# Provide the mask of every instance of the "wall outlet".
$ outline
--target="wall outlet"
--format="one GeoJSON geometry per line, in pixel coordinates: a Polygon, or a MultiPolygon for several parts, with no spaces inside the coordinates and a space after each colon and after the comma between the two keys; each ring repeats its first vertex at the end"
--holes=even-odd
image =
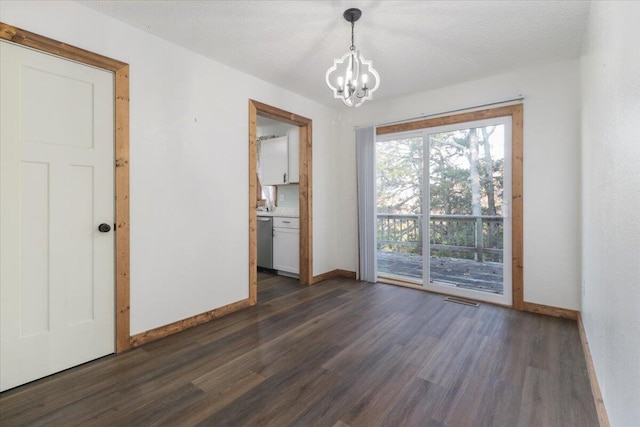
{"type": "Polygon", "coordinates": [[[285,201],[285,195],[281,193],[281,194],[278,195],[278,200],[282,202],[283,201],[285,201]]]}

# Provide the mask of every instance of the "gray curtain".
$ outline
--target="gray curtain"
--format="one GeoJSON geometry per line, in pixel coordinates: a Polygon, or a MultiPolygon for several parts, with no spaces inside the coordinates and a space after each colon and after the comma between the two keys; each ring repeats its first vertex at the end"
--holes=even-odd
{"type": "Polygon", "coordinates": [[[359,256],[359,279],[369,282],[377,282],[376,239],[376,192],[375,137],[375,127],[370,127],[356,128],[357,197],[358,205],[359,256]]]}

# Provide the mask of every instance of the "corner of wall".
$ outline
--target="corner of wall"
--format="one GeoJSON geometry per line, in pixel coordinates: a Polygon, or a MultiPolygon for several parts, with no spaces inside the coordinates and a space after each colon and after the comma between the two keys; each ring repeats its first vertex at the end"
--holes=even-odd
{"type": "Polygon", "coordinates": [[[593,375],[601,387],[603,404],[600,425],[607,425],[607,415],[612,425],[636,425],[640,415],[640,408],[636,403],[640,390],[640,346],[637,339],[640,335],[640,313],[637,308],[640,298],[640,290],[638,286],[640,250],[640,219],[637,214],[640,209],[640,175],[637,170],[640,159],[640,147],[637,143],[637,126],[640,115],[640,88],[637,77],[640,73],[640,50],[626,48],[630,40],[640,40],[640,2],[592,2],[587,32],[580,66],[582,106],[581,125],[581,306],[585,337],[593,360],[593,375]]]}

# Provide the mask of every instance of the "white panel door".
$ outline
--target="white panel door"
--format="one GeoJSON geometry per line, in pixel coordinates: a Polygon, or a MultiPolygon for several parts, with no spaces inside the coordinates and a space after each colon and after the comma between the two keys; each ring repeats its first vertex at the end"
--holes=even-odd
{"type": "Polygon", "coordinates": [[[0,390],[5,390],[114,352],[115,348],[114,231],[100,232],[97,227],[103,222],[114,227],[114,130],[113,77],[111,73],[4,42],[0,42],[0,269],[0,390]]]}

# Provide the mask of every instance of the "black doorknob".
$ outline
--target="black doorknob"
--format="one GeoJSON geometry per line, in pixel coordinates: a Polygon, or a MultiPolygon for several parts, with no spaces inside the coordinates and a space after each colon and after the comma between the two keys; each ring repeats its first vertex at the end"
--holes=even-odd
{"type": "Polygon", "coordinates": [[[98,230],[103,233],[105,233],[111,231],[111,227],[109,224],[103,223],[99,225],[98,230]]]}

